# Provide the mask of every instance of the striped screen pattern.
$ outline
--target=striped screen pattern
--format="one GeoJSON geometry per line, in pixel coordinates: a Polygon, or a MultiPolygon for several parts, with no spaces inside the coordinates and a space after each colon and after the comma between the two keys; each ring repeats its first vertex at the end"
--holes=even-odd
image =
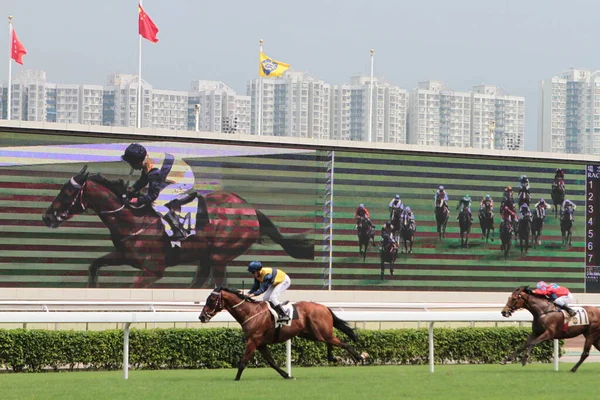
{"type": "MultiPolygon", "coordinates": [[[[392,290],[509,291],[521,284],[532,284],[541,279],[555,281],[577,292],[585,291],[583,207],[585,194],[584,165],[509,159],[479,159],[449,156],[363,153],[334,151],[332,290],[392,290]],[[500,252],[498,236],[499,205],[503,189],[507,184],[517,188],[519,175],[525,174],[530,178],[533,200],[544,196],[549,202],[552,178],[558,166],[566,171],[567,197],[578,205],[572,248],[562,248],[558,221],[552,216],[547,217],[541,246],[522,256],[514,246],[506,262],[500,252]],[[353,214],[358,203],[365,203],[378,230],[388,217],[388,203],[396,193],[414,210],[418,226],[413,254],[398,256],[394,275],[380,281],[379,254],[377,248],[370,248],[366,261],[359,257],[353,214]],[[495,243],[486,244],[480,239],[477,218],[473,226],[470,249],[461,249],[458,244],[458,227],[453,209],[447,231],[447,239],[441,243],[436,242],[433,194],[440,183],[447,188],[453,208],[462,195],[471,194],[475,216],[479,200],[488,192],[496,202],[495,243]]],[[[331,153],[323,150],[293,151],[282,149],[238,151],[240,146],[219,145],[219,151],[198,156],[189,153],[190,144],[169,142],[169,151],[184,159],[194,172],[197,190],[223,190],[236,193],[270,218],[285,236],[301,235],[314,240],[315,260],[293,259],[279,245],[266,241],[256,244],[229,264],[227,271],[228,285],[248,289],[252,282],[245,266],[254,259],[289,273],[296,289],[326,289],[329,264],[327,198],[329,193],[331,153]]],[[[57,229],[48,228],[41,222],[41,215],[68,179],[87,164],[92,173],[100,172],[109,179],[121,178],[132,183],[137,177],[126,164],[113,159],[130,141],[112,140],[106,150],[113,160],[102,160],[102,150],[89,148],[89,163],[70,154],[48,153],[44,164],[0,165],[0,287],[86,287],[89,263],[113,249],[107,229],[94,214],[77,216],[57,229]]],[[[19,135],[0,133],[1,147],[28,146],[96,145],[102,141],[96,138],[53,135],[19,135]]],[[[139,272],[127,265],[104,268],[99,281],[101,287],[123,288],[131,285],[139,272]]],[[[152,287],[158,288],[185,288],[191,283],[196,265],[178,265],[167,269],[165,276],[152,287]]]]}

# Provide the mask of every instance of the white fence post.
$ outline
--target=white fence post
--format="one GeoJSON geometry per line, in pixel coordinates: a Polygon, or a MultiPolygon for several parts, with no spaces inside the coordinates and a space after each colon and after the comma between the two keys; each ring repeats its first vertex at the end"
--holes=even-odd
{"type": "Polygon", "coordinates": [[[129,359],[129,342],[130,324],[131,323],[127,322],[125,323],[124,324],[124,331],[123,354],[123,377],[126,381],[128,379],[129,359]]]}

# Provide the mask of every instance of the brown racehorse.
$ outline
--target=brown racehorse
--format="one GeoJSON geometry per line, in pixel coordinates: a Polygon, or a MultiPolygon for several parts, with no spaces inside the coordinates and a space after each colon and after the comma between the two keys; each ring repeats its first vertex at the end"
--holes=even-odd
{"type": "Polygon", "coordinates": [[[276,365],[271,353],[267,346],[274,343],[281,343],[296,336],[315,341],[327,343],[328,361],[336,361],[332,351],[332,346],[336,346],[347,350],[357,364],[368,357],[367,353],[358,354],[354,349],[334,335],[334,327],[346,334],[352,340],[357,340],[357,335],[351,327],[344,321],[340,319],[326,306],[312,302],[299,302],[294,305],[298,318],[293,320],[290,326],[275,328],[273,318],[265,301],[256,301],[238,291],[223,287],[218,287],[208,297],[199,317],[201,323],[209,322],[212,317],[222,310],[227,310],[242,327],[246,343],[245,351],[238,366],[238,370],[235,380],[239,380],[243,371],[257,349],[263,356],[270,366],[278,372],[283,378],[290,379],[289,375],[276,365]]]}
{"type": "Polygon", "coordinates": [[[501,363],[503,364],[516,358],[518,354],[526,350],[521,364],[526,365],[533,348],[537,344],[548,340],[572,338],[583,334],[586,339],[580,359],[570,372],[575,372],[588,356],[592,345],[600,351],[600,310],[595,307],[583,306],[587,312],[589,320],[589,325],[569,326],[565,332],[564,327],[564,316],[554,303],[544,296],[534,294],[528,286],[520,286],[512,293],[501,313],[505,317],[511,316],[514,311],[523,308],[528,310],[533,316],[532,332],[525,343],[501,363]]]}
{"type": "Polygon", "coordinates": [[[163,277],[166,267],[182,264],[198,262],[198,268],[190,288],[209,287],[225,283],[227,264],[244,253],[264,235],[280,245],[286,253],[295,258],[314,259],[314,249],[310,240],[283,237],[271,220],[240,197],[233,193],[217,192],[210,193],[204,198],[208,212],[213,218],[204,228],[181,243],[181,248],[172,248],[159,215],[150,207],[135,209],[125,205],[122,196],[127,192],[123,181],[110,181],[99,175],[88,176],[86,166],[65,184],[42,218],[48,227],[57,228],[64,222],[89,209],[95,212],[109,230],[115,250],[93,261],[89,268],[88,287],[98,287],[99,269],[105,266],[129,265],[142,271],[132,286],[138,288],[148,287],[163,277]]]}

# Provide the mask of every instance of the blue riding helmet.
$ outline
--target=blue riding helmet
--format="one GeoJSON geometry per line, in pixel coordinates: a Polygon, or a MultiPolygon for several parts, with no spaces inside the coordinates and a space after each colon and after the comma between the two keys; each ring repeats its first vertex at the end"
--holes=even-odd
{"type": "Polygon", "coordinates": [[[485,197],[485,199],[489,199],[492,197],[488,194],[486,194],[485,197]]]}
{"type": "Polygon", "coordinates": [[[262,269],[262,265],[261,262],[257,261],[253,261],[249,264],[248,268],[248,272],[252,272],[250,273],[256,272],[262,269]]]}
{"type": "Polygon", "coordinates": [[[146,149],[141,145],[137,143],[131,143],[126,149],[124,153],[121,157],[122,160],[127,162],[131,164],[139,163],[143,162],[147,154],[146,149]]]}
{"type": "Polygon", "coordinates": [[[411,212],[411,208],[407,206],[406,208],[405,206],[405,211],[409,213],[411,212]]]}
{"type": "Polygon", "coordinates": [[[541,198],[539,202],[541,203],[545,203],[545,199],[543,198],[541,198]]]}
{"type": "Polygon", "coordinates": [[[400,195],[398,194],[396,194],[395,197],[396,199],[400,199],[400,195]]]}

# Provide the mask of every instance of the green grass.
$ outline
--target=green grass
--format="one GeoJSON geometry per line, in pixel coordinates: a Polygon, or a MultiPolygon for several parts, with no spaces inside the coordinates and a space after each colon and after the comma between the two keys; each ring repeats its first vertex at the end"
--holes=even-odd
{"type": "Polygon", "coordinates": [[[194,398],[211,399],[267,399],[282,398],[286,400],[303,399],[462,399],[516,399],[524,396],[528,399],[568,398],[575,394],[578,399],[591,399],[597,397],[596,381],[600,371],[600,363],[585,363],[575,375],[568,372],[573,363],[560,363],[560,372],[554,372],[551,364],[534,364],[523,367],[519,364],[503,366],[497,365],[436,365],[434,374],[430,373],[427,366],[385,366],[318,368],[293,368],[294,380],[285,381],[274,371],[266,368],[245,370],[241,382],[233,381],[236,371],[231,369],[221,370],[131,371],[127,381],[122,379],[122,372],[90,372],[19,374],[1,374],[2,399],[190,399],[194,398]]]}

